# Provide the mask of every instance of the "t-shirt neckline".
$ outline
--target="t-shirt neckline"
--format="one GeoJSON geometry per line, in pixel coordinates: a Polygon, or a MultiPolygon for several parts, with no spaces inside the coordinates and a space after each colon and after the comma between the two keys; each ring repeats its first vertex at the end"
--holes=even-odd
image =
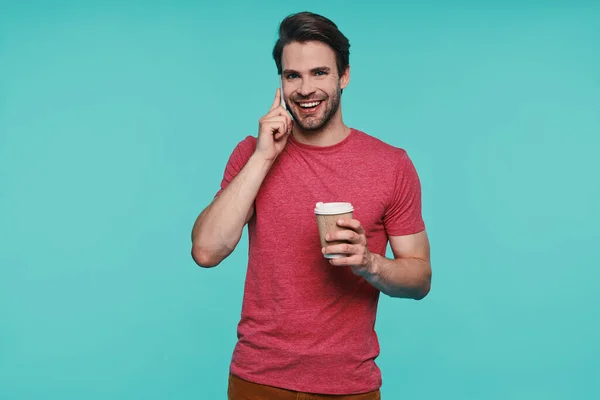
{"type": "Polygon", "coordinates": [[[355,135],[356,131],[354,128],[350,127],[350,133],[341,141],[335,144],[327,146],[319,146],[315,145],[307,144],[300,142],[292,135],[290,135],[289,140],[293,145],[301,149],[312,151],[323,152],[334,150],[338,149],[339,147],[343,146],[355,135]]]}

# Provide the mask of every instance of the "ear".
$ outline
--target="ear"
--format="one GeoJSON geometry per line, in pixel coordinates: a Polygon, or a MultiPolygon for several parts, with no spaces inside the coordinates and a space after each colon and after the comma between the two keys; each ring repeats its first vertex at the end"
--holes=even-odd
{"type": "Polygon", "coordinates": [[[347,87],[350,81],[350,65],[348,65],[345,70],[343,74],[340,77],[340,85],[341,89],[343,89],[347,87]]]}

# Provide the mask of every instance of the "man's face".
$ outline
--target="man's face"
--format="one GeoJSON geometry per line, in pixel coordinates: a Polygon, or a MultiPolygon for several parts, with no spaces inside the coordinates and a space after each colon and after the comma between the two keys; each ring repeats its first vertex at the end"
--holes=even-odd
{"type": "Polygon", "coordinates": [[[331,48],[323,43],[315,41],[302,43],[292,42],[284,47],[282,57],[282,79],[286,104],[295,121],[305,131],[316,131],[322,129],[339,110],[341,90],[347,86],[349,75],[348,69],[340,78],[337,70],[335,54],[331,48]]]}

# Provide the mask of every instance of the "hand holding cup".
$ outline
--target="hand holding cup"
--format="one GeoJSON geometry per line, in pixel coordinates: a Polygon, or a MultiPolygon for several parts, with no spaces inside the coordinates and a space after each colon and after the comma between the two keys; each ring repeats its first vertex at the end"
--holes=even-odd
{"type": "Polygon", "coordinates": [[[372,271],[372,256],[368,248],[366,234],[360,222],[353,218],[353,207],[348,203],[317,203],[315,210],[324,257],[329,259],[330,264],[337,266],[347,266],[351,267],[353,273],[359,276],[364,276],[372,271]]]}

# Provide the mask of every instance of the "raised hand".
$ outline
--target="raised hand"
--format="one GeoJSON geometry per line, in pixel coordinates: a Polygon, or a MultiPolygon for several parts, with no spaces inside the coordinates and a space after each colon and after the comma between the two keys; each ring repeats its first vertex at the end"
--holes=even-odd
{"type": "Polygon", "coordinates": [[[293,121],[290,114],[281,104],[281,98],[282,94],[280,88],[277,88],[274,101],[268,113],[259,120],[259,131],[255,153],[260,155],[269,161],[273,161],[281,153],[287,142],[289,133],[291,134],[293,126],[293,121]]]}

